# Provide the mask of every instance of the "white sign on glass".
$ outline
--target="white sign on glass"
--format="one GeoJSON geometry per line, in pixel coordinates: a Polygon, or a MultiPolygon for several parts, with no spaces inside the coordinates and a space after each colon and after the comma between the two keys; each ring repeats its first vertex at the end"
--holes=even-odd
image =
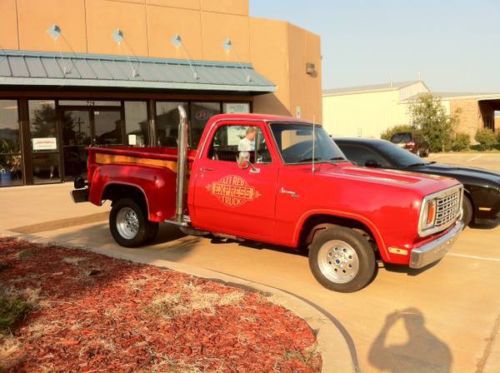
{"type": "Polygon", "coordinates": [[[48,137],[46,138],[34,138],[32,139],[33,149],[34,151],[51,150],[57,150],[57,142],[55,137],[48,137]]]}
{"type": "Polygon", "coordinates": [[[249,113],[250,111],[250,104],[248,103],[224,103],[223,106],[223,112],[226,113],[249,113]]]}

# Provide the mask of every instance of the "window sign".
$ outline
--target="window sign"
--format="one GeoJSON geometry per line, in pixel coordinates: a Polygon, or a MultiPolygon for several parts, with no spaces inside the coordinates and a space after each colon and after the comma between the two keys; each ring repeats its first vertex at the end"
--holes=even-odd
{"type": "Polygon", "coordinates": [[[248,103],[224,103],[223,106],[223,112],[226,113],[250,113],[250,104],[248,103]]]}
{"type": "Polygon", "coordinates": [[[47,137],[43,138],[33,138],[32,141],[33,145],[33,149],[34,151],[53,150],[57,150],[57,142],[55,137],[47,137]]]}

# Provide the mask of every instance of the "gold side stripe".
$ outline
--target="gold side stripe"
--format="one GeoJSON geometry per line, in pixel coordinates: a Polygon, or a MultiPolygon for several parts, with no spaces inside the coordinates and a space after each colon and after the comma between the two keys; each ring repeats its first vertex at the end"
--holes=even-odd
{"type": "Polygon", "coordinates": [[[121,155],[114,155],[110,154],[96,153],[96,163],[101,164],[109,164],[132,165],[136,165],[149,166],[154,167],[167,168],[174,172],[178,171],[177,170],[177,162],[157,159],[143,158],[121,155]]]}

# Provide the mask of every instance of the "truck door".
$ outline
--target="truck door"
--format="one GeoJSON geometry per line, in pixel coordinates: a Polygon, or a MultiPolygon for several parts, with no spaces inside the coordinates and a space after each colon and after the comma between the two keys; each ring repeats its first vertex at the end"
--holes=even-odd
{"type": "Polygon", "coordinates": [[[190,207],[192,223],[195,227],[213,232],[226,234],[251,239],[260,239],[273,235],[275,223],[275,202],[278,171],[277,162],[272,159],[268,149],[269,140],[262,126],[254,122],[248,123],[230,123],[226,122],[217,126],[211,132],[211,136],[195,162],[193,169],[195,175],[193,181],[194,189],[190,207]],[[243,160],[248,162],[246,168],[242,168],[243,160]]]}

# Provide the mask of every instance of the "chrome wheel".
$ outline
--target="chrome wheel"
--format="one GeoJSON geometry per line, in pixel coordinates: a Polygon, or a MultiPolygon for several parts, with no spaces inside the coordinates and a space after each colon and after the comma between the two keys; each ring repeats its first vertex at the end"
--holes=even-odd
{"type": "Polygon", "coordinates": [[[359,258],[355,250],[351,245],[344,241],[338,240],[331,240],[324,243],[319,250],[317,258],[320,271],[327,279],[335,283],[346,283],[351,281],[359,272],[359,258]]]}
{"type": "Polygon", "coordinates": [[[128,207],[124,207],[117,213],[116,222],[116,227],[120,235],[124,238],[129,240],[134,239],[137,235],[139,231],[139,220],[136,212],[132,208],[128,207]]]}

